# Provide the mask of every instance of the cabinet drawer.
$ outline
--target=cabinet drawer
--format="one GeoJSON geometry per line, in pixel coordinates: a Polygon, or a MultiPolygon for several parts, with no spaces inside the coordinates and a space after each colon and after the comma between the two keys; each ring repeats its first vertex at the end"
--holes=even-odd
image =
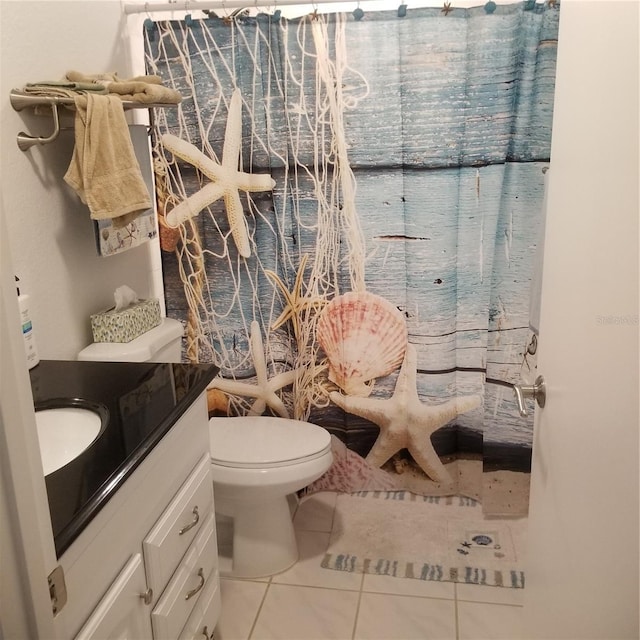
{"type": "Polygon", "coordinates": [[[163,513],[143,542],[143,552],[149,587],[158,595],[162,592],[178,564],[209,514],[213,512],[213,488],[210,473],[210,456],[206,454],[197,465],[163,513]]]}
{"type": "Polygon", "coordinates": [[[221,596],[219,578],[219,574],[216,569],[204,588],[200,598],[196,604],[178,640],[205,640],[213,637],[213,633],[218,621],[221,610],[221,596]]]}
{"type": "Polygon", "coordinates": [[[176,570],[174,575],[152,613],[152,621],[154,640],[176,640],[204,589],[211,580],[218,581],[217,564],[217,549],[214,513],[211,513],[203,523],[199,532],[184,558],[176,570]]]}

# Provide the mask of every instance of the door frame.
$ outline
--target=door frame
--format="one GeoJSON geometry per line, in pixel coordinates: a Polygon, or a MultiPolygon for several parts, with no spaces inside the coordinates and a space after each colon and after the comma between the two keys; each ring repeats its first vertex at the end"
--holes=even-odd
{"type": "Polygon", "coordinates": [[[0,342],[2,355],[0,359],[0,515],[2,524],[0,534],[0,635],[9,638],[45,638],[53,640],[57,639],[48,587],[47,578],[57,563],[43,470],[39,452],[32,393],[20,325],[20,318],[2,196],[0,192],[0,342]]]}

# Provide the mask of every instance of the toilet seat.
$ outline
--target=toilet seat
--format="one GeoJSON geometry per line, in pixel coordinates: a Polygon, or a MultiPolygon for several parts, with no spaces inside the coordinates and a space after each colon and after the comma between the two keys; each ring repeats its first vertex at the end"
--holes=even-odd
{"type": "Polygon", "coordinates": [[[262,416],[258,417],[214,418],[210,419],[210,450],[213,464],[227,467],[251,469],[262,469],[295,465],[322,457],[331,450],[331,436],[324,428],[303,421],[262,416]]]}

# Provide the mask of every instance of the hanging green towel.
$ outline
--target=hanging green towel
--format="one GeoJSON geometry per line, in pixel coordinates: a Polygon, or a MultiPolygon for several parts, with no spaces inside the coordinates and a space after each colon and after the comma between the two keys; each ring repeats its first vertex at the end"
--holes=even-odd
{"type": "Polygon", "coordinates": [[[92,92],[102,94],[108,93],[106,85],[95,82],[74,82],[67,80],[59,81],[45,81],[33,83],[27,83],[23,90],[26,93],[40,95],[56,94],[54,92],[62,92],[66,95],[78,92],[92,92]]]}
{"type": "Polygon", "coordinates": [[[151,207],[151,202],[132,144],[121,100],[117,96],[86,94],[78,95],[75,99],[76,112],[75,121],[75,146],[71,162],[64,179],[89,207],[91,218],[95,220],[114,219],[114,224],[127,223],[151,207]]]}

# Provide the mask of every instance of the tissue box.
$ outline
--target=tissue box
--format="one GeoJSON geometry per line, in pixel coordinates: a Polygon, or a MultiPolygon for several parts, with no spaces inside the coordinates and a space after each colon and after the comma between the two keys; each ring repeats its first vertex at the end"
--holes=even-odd
{"type": "Polygon", "coordinates": [[[136,303],[121,311],[115,311],[115,307],[109,310],[91,316],[91,324],[94,342],[103,342],[124,343],[129,342],[157,326],[161,323],[160,307],[158,299],[150,299],[136,303]]]}

